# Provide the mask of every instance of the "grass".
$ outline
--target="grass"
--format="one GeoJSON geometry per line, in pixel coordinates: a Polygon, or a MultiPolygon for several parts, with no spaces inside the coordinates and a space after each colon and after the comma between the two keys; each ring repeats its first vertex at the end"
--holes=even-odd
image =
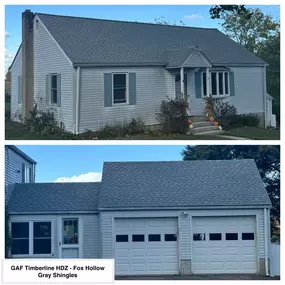
{"type": "MultiPolygon", "coordinates": [[[[6,140],[58,140],[65,139],[54,135],[40,136],[36,134],[31,133],[27,130],[23,124],[15,122],[7,121],[5,123],[5,136],[6,140]]],[[[134,135],[127,138],[118,138],[117,140],[121,139],[126,140],[220,140],[224,139],[217,136],[192,136],[180,134],[174,135],[153,136],[141,135],[134,135]]],[[[76,140],[82,139],[81,137],[74,135],[73,139],[76,140]]]]}
{"type": "MultiPolygon", "coordinates": [[[[40,136],[36,134],[30,132],[26,129],[24,125],[16,122],[6,121],[5,130],[5,136],[6,140],[64,140],[65,138],[54,135],[40,136]]],[[[244,127],[233,129],[225,133],[225,135],[241,137],[256,140],[280,140],[280,131],[271,129],[264,129],[253,127],[244,127]]],[[[225,138],[217,136],[205,135],[200,135],[192,136],[180,134],[166,135],[160,135],[148,136],[143,134],[141,135],[136,135],[130,136],[126,138],[117,138],[117,140],[175,140],[226,140],[225,138]]],[[[78,140],[82,140],[83,138],[79,136],[74,135],[73,137],[68,139],[78,140]]]]}
{"type": "Polygon", "coordinates": [[[280,138],[280,130],[278,129],[265,129],[254,127],[242,127],[240,128],[236,128],[229,131],[224,134],[229,135],[231,135],[239,137],[242,137],[254,140],[279,140],[280,138]]]}

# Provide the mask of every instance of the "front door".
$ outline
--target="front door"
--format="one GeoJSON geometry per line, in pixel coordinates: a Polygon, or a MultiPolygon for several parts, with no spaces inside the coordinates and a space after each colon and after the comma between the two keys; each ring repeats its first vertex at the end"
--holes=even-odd
{"type": "Polygon", "coordinates": [[[79,234],[79,219],[77,218],[61,218],[60,223],[60,237],[61,237],[59,242],[60,248],[60,257],[63,258],[80,258],[81,253],[80,252],[80,244],[79,242],[81,237],[79,234]]]}
{"type": "Polygon", "coordinates": [[[181,78],[180,74],[175,74],[175,93],[176,99],[184,99],[186,103],[187,101],[188,103],[187,99],[188,101],[187,90],[187,74],[184,74],[184,85],[185,95],[184,93],[182,97],[181,88],[181,78]]]}

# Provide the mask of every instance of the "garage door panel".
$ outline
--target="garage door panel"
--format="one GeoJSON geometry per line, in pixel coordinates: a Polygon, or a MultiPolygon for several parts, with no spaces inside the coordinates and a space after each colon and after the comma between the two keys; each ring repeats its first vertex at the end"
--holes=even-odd
{"type": "MultiPolygon", "coordinates": [[[[128,242],[115,242],[115,260],[117,261],[115,270],[117,275],[136,275],[159,274],[177,274],[179,271],[178,264],[178,241],[165,241],[165,235],[176,235],[178,230],[178,223],[177,218],[129,218],[123,219],[115,219],[115,234],[121,232],[129,236],[128,242]],[[144,235],[144,241],[133,241],[133,235],[135,234],[144,235]],[[122,263],[129,263],[129,268],[116,266],[122,263]],[[124,257],[123,261],[120,260],[124,257]]],[[[168,236],[168,240],[170,240],[174,237],[168,236]]]]}
{"type": "MultiPolygon", "coordinates": [[[[256,273],[257,271],[255,231],[256,225],[256,220],[255,216],[236,216],[232,217],[193,217],[192,228],[193,226],[192,232],[197,234],[206,233],[206,241],[192,241],[192,263],[193,273],[256,273]],[[254,233],[254,240],[242,240],[242,233],[254,233]],[[222,238],[221,240],[210,240],[210,233],[217,233],[221,234],[222,238]],[[237,240],[229,240],[236,237],[235,235],[226,235],[226,233],[235,233],[237,235],[237,240]]],[[[218,237],[212,236],[213,239],[218,237]]]]}

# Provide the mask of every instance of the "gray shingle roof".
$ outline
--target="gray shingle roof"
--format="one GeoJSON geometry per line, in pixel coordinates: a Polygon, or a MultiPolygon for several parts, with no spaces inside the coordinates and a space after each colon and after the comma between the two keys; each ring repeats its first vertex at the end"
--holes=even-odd
{"type": "Polygon", "coordinates": [[[85,183],[46,183],[16,184],[8,204],[8,208],[9,212],[16,212],[20,213],[29,212],[33,213],[40,212],[49,212],[47,213],[59,212],[94,211],[98,211],[99,197],[99,191],[100,183],[93,182],[91,183],[85,183]]]}
{"type": "Polygon", "coordinates": [[[167,51],[174,49],[184,49],[193,46],[199,46],[203,52],[213,65],[242,64],[264,64],[265,62],[247,50],[242,46],[234,42],[217,29],[184,27],[142,23],[117,21],[52,15],[36,13],[58,43],[70,59],[75,64],[95,64],[110,65],[114,64],[138,65],[142,64],[147,65],[153,64],[160,65],[167,65],[168,61],[167,56],[167,51]]]}
{"type": "Polygon", "coordinates": [[[134,208],[182,207],[217,206],[248,206],[269,205],[271,204],[266,190],[254,160],[206,160],[202,161],[149,162],[117,162],[104,164],[103,175],[101,185],[99,208],[119,209],[134,208]]]}

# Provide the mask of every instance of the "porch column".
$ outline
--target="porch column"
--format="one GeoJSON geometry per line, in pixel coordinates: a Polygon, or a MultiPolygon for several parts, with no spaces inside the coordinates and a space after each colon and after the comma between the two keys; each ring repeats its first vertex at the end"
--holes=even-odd
{"type": "Polygon", "coordinates": [[[184,85],[185,87],[184,82],[184,70],[183,66],[180,70],[180,80],[181,88],[182,98],[184,99],[185,90],[184,89],[184,85]]]}
{"type": "Polygon", "coordinates": [[[207,90],[207,95],[205,96],[209,97],[210,95],[210,73],[209,68],[206,68],[206,76],[207,90]]]}

